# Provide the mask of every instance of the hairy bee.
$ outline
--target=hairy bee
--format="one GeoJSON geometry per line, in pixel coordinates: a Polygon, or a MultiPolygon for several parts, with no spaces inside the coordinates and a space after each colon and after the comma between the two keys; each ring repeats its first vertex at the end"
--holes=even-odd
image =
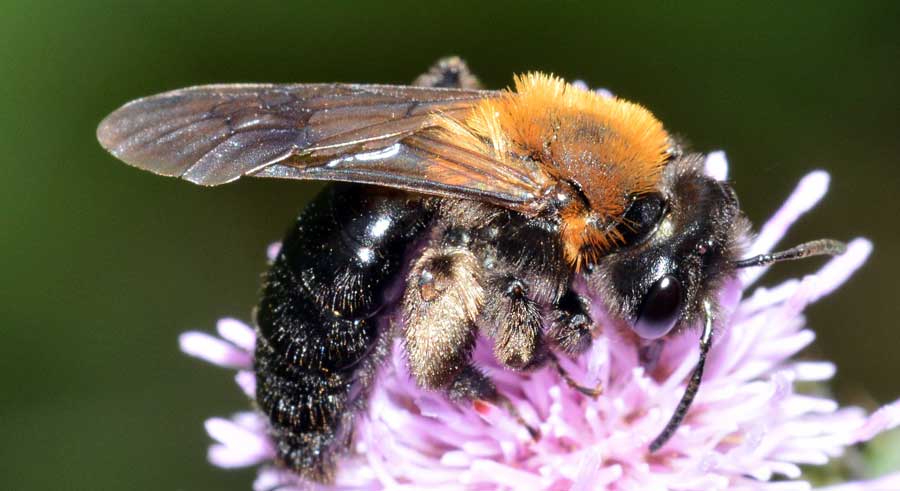
{"type": "Polygon", "coordinates": [[[393,334],[392,319],[399,319],[411,372],[421,386],[445,391],[456,400],[499,400],[492,382],[469,361],[478,333],[492,338],[496,359],[512,369],[527,370],[555,362],[556,353],[571,355],[585,351],[598,329],[589,315],[588,302],[573,286],[581,281],[605,303],[612,316],[633,330],[637,346],[699,324],[701,355],[678,409],[649,449],[658,450],[678,427],[698,389],[713,332],[718,288],[740,268],[818,254],[840,254],[844,245],[832,240],[813,241],[779,253],[741,259],[741,245],[750,227],[729,184],[704,175],[701,155],[686,153],[649,111],[637,104],[591,92],[538,72],[517,77],[514,90],[484,91],[458,58],[443,59],[412,86],[329,84],[200,86],[156,95],[126,104],[102,121],[96,133],[102,146],[129,165],[213,187],[246,176],[335,181],[302,211],[268,272],[256,317],[258,336],[256,351],[257,405],[268,417],[279,460],[308,479],[330,481],[337,458],[350,442],[354,415],[363,407],[378,365],[385,357],[393,334]]]}

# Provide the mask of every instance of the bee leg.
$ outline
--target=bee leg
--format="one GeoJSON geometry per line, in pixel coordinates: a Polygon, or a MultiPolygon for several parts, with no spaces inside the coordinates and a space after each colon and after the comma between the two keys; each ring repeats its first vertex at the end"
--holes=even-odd
{"type": "MultiPolygon", "coordinates": [[[[557,303],[551,313],[551,327],[549,331],[549,337],[556,347],[568,355],[576,355],[584,352],[591,346],[593,323],[589,314],[589,304],[587,300],[569,289],[557,303]]],[[[574,380],[562,366],[554,353],[549,352],[548,357],[560,375],[570,387],[590,397],[596,398],[603,391],[601,386],[587,387],[574,380]]]]}
{"type": "Polygon", "coordinates": [[[457,401],[473,401],[482,400],[496,403],[501,400],[496,388],[492,381],[483,373],[475,367],[469,364],[459,371],[454,379],[448,388],[447,392],[450,398],[457,401]]]}
{"type": "Polygon", "coordinates": [[[494,340],[494,354],[498,361],[511,368],[518,369],[527,369],[542,364],[546,357],[546,351],[542,336],[542,315],[540,307],[528,297],[526,282],[512,276],[502,275],[489,280],[487,298],[481,317],[486,326],[486,331],[494,340]]]}
{"type": "Polygon", "coordinates": [[[531,369],[551,363],[570,387],[590,397],[596,397],[602,392],[599,387],[587,387],[578,383],[564,370],[555,354],[547,348],[542,335],[541,311],[537,304],[527,297],[525,284],[516,278],[502,277],[489,282],[489,296],[481,316],[491,324],[488,332],[495,338],[494,353],[497,360],[513,369],[531,369]]]}
{"type": "Polygon", "coordinates": [[[512,403],[508,399],[498,392],[492,381],[483,373],[472,365],[466,365],[457,375],[449,387],[447,392],[449,397],[456,401],[471,401],[476,411],[482,412],[487,409],[483,402],[488,402],[500,408],[506,412],[528,431],[532,438],[537,439],[540,431],[527,423],[512,403]]]}
{"type": "Polygon", "coordinates": [[[421,86],[445,88],[482,89],[480,81],[474,76],[464,61],[460,58],[456,56],[451,56],[440,59],[432,65],[429,71],[419,76],[413,83],[413,85],[421,86]]]}
{"type": "Polygon", "coordinates": [[[566,383],[569,387],[583,394],[592,398],[596,398],[603,393],[602,385],[598,384],[593,386],[585,386],[574,379],[561,365],[556,355],[552,352],[548,352],[548,358],[550,362],[556,369],[559,375],[566,383]]]}
{"type": "Polygon", "coordinates": [[[566,354],[575,355],[585,352],[591,346],[593,323],[589,313],[589,304],[587,300],[569,289],[556,304],[551,312],[551,326],[549,332],[549,336],[554,345],[566,354]]]}
{"type": "Polygon", "coordinates": [[[481,268],[476,258],[466,247],[440,246],[426,249],[415,262],[407,279],[407,285],[403,300],[406,348],[411,373],[420,385],[426,388],[448,388],[467,366],[475,341],[476,328],[474,322],[483,301],[484,295],[480,280],[481,268]]]}

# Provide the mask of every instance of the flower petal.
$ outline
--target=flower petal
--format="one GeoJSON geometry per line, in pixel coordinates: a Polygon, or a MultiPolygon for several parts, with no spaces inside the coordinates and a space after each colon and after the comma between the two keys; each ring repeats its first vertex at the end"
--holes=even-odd
{"type": "Polygon", "coordinates": [[[865,262],[872,252],[873,246],[869,240],[862,238],[857,238],[848,243],[846,252],[840,256],[831,259],[820,271],[815,274],[815,289],[810,295],[810,302],[814,302],[831,293],[849,279],[865,262]]]}
{"type": "Polygon", "coordinates": [[[831,486],[820,488],[816,488],[816,491],[893,491],[900,490],[900,472],[896,472],[868,481],[861,481],[831,486]]]}
{"type": "Polygon", "coordinates": [[[254,465],[273,457],[274,455],[270,442],[261,434],[253,429],[244,427],[229,420],[221,418],[211,418],[205,422],[206,431],[213,439],[218,440],[220,444],[212,445],[209,450],[208,457],[211,463],[217,466],[227,468],[254,465]]]}
{"type": "Polygon", "coordinates": [[[728,163],[724,151],[715,151],[709,153],[706,157],[704,165],[705,169],[707,175],[719,181],[724,181],[727,179],[728,171],[728,163]]]}
{"type": "Polygon", "coordinates": [[[267,259],[272,263],[276,258],[281,249],[281,242],[274,242],[267,247],[266,254],[267,259]]]}
{"type": "Polygon", "coordinates": [[[861,427],[854,432],[852,443],[864,442],[873,438],[880,433],[900,426],[900,400],[898,400],[882,407],[872,414],[861,427]]]}
{"type": "Polygon", "coordinates": [[[254,398],[256,394],[256,378],[254,372],[247,370],[240,370],[235,376],[235,381],[242,390],[244,394],[251,398],[254,398]]]}
{"type": "Polygon", "coordinates": [[[193,331],[183,333],[179,337],[180,350],[189,355],[226,368],[252,368],[252,355],[220,339],[205,333],[193,331]]]}
{"type": "MultiPolygon", "coordinates": [[[[824,197],[829,185],[830,178],[827,172],[819,170],[808,174],[803,178],[784,204],[779,209],[763,226],[756,238],[747,251],[747,257],[770,252],[786,233],[789,228],[797,219],[808,211],[824,197]]],[[[744,285],[748,286],[752,284],[767,271],[768,267],[749,268],[741,272],[740,276],[744,285]]]]}
{"type": "Polygon", "coordinates": [[[222,318],[217,323],[217,331],[222,338],[232,343],[236,346],[243,349],[248,352],[252,352],[255,349],[256,335],[253,329],[242,321],[231,318],[222,318]]]}

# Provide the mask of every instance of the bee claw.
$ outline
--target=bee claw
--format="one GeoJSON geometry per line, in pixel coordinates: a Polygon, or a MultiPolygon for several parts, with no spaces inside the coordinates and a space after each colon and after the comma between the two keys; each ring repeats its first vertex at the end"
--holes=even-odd
{"type": "Polygon", "coordinates": [[[566,381],[569,386],[573,389],[585,395],[594,399],[598,398],[603,392],[603,388],[601,384],[599,384],[592,388],[580,385],[567,377],[566,381]]]}
{"type": "Polygon", "coordinates": [[[570,388],[577,391],[582,394],[594,399],[600,396],[603,392],[603,388],[602,384],[598,383],[593,387],[589,387],[581,384],[574,380],[569,374],[561,365],[555,354],[551,353],[549,357],[550,362],[554,365],[558,373],[570,388]]]}

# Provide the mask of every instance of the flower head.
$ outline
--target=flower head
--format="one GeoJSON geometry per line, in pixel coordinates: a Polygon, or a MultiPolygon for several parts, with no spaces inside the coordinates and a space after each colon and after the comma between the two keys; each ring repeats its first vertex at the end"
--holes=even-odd
{"type": "MultiPolygon", "coordinates": [[[[485,340],[477,346],[473,360],[486,371],[517,414],[487,403],[463,404],[452,402],[441,394],[420,389],[410,377],[401,342],[396,342],[391,355],[384,363],[366,411],[357,418],[352,447],[340,465],[334,486],[301,482],[293,474],[269,464],[275,453],[262,416],[254,412],[239,413],[230,419],[214,418],[206,421],[207,432],[217,441],[209,450],[209,460],[220,468],[262,464],[254,489],[412,490],[416,489],[475,490],[761,490],[809,489],[811,485],[802,479],[800,465],[824,465],[853,445],[900,424],[900,400],[868,416],[860,408],[842,407],[827,397],[796,391],[797,382],[827,382],[835,373],[835,365],[824,361],[800,361],[792,358],[815,339],[805,323],[803,308],[837,289],[864,263],[872,248],[866,239],[850,241],[846,253],[829,261],[817,273],[769,287],[753,287],[766,268],[748,269],[722,288],[715,338],[700,391],[683,425],[660,452],[650,453],[647,447],[674,411],[697,357],[697,333],[689,331],[667,342],[655,367],[642,367],[633,342],[618,335],[615,329],[603,329],[588,352],[573,360],[561,359],[562,367],[582,385],[603,387],[603,393],[594,399],[570,387],[553,367],[530,372],[514,372],[499,366],[485,340]]],[[[255,393],[252,360],[255,332],[240,321],[225,319],[218,323],[219,339],[196,331],[183,334],[180,341],[184,352],[236,370],[236,382],[251,399],[255,393]]],[[[748,255],[769,252],[797,218],[816,204],[827,188],[829,175],[819,170],[808,175],[750,244],[748,255]]],[[[900,473],[874,481],[834,487],[831,491],[900,489],[900,473]]],[[[707,160],[707,173],[722,180],[728,168],[723,153],[712,153],[707,160]]],[[[600,327],[609,322],[599,300],[593,302],[592,314],[600,327]]]]}

